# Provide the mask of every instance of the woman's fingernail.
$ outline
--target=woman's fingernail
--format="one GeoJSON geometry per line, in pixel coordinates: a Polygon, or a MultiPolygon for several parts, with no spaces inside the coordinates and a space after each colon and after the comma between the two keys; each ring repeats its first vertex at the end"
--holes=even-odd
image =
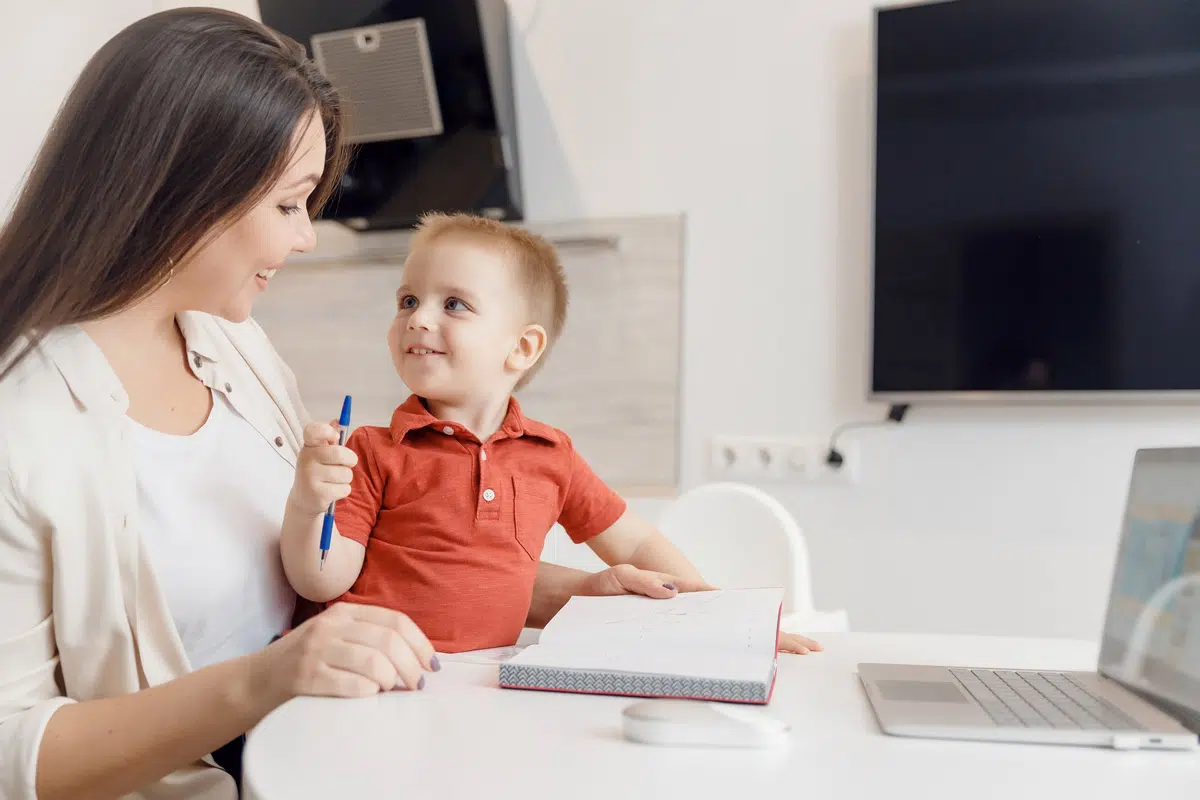
{"type": "Polygon", "coordinates": [[[441,667],[440,661],[436,655],[433,655],[430,661],[430,664],[432,671],[440,671],[441,667]]]}
{"type": "Polygon", "coordinates": [[[420,690],[424,689],[425,685],[425,677],[422,675],[419,680],[416,689],[420,690]]]}
{"type": "Polygon", "coordinates": [[[673,591],[677,590],[677,586],[673,584],[667,583],[663,583],[663,587],[668,590],[673,591]]]}

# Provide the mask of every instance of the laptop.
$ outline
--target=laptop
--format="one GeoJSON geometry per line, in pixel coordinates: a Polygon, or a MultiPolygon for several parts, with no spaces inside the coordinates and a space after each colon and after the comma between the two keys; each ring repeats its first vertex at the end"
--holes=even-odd
{"type": "Polygon", "coordinates": [[[1035,671],[966,665],[858,664],[859,676],[882,730],[891,735],[945,739],[1098,746],[1127,749],[1197,750],[1200,728],[1200,448],[1139,449],[1135,457],[1096,670],[1092,672],[1035,671]]]}

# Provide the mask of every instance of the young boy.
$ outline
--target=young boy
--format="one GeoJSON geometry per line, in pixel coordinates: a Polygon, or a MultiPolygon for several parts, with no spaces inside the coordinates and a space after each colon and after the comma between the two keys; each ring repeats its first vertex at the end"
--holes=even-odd
{"type": "Polygon", "coordinates": [[[585,543],[609,565],[626,564],[703,583],[697,570],[659,531],[627,510],[624,500],[594,474],[565,433],[524,416],[512,394],[532,378],[563,329],[567,307],[566,281],[554,247],[537,235],[478,216],[432,214],[423,218],[412,240],[388,340],[395,368],[413,394],[395,410],[389,427],[358,427],[341,449],[329,425],[309,425],[284,523],[281,546],[287,575],[300,595],[319,603],[335,599],[385,606],[406,612],[440,652],[456,652],[514,644],[526,619],[546,534],[557,521],[575,543],[585,543]],[[325,567],[319,568],[317,544],[324,510],[336,498],[335,530],[325,567]]]}

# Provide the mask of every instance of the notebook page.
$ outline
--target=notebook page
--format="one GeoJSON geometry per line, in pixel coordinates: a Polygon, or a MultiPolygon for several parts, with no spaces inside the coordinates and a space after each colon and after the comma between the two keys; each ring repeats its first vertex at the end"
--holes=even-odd
{"type": "Polygon", "coordinates": [[[759,588],[687,593],[665,600],[629,595],[601,597],[573,597],[545,628],[540,639],[542,645],[568,651],[572,649],[640,652],[652,647],[668,650],[680,648],[705,648],[718,649],[731,655],[740,653],[771,654],[775,652],[780,607],[783,599],[783,588],[759,588]]]}

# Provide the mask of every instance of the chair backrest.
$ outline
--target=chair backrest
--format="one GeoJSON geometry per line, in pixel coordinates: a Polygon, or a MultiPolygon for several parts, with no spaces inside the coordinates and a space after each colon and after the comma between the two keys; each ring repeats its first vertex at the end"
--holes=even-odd
{"type": "Polygon", "coordinates": [[[761,489],[737,483],[720,482],[702,485],[686,492],[668,506],[657,526],[696,566],[707,581],[721,588],[741,588],[781,584],[785,589],[784,613],[810,613],[813,607],[808,552],[799,524],[779,501],[761,489]]]}

